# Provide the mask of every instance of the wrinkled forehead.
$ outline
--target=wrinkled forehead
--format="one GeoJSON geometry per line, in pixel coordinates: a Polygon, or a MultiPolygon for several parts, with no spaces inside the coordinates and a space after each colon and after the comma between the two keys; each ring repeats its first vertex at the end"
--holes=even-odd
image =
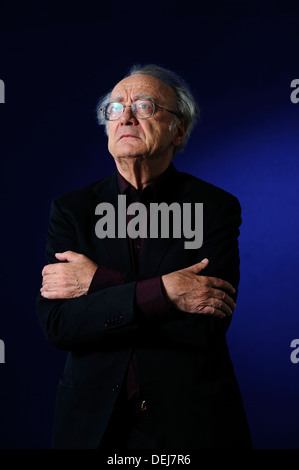
{"type": "Polygon", "coordinates": [[[137,74],[125,78],[116,85],[112,91],[111,99],[125,102],[137,99],[141,96],[145,96],[150,97],[160,102],[167,103],[169,105],[175,105],[176,99],[175,91],[168,85],[159,79],[156,78],[149,75],[141,74],[137,74]]]}

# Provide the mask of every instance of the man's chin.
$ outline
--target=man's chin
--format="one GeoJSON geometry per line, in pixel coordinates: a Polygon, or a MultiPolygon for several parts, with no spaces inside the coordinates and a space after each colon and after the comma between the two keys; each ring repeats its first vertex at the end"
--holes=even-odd
{"type": "Polygon", "coordinates": [[[147,154],[145,153],[147,152],[143,152],[142,149],[137,149],[130,146],[124,146],[124,147],[120,149],[116,149],[113,153],[113,150],[111,153],[115,159],[122,158],[134,159],[135,158],[140,158],[147,154]]]}
{"type": "Polygon", "coordinates": [[[141,146],[136,145],[136,142],[128,142],[130,141],[125,142],[125,139],[122,139],[122,145],[115,145],[113,148],[109,149],[111,154],[116,158],[137,158],[145,154],[146,153],[146,149],[141,146]]]}
{"type": "Polygon", "coordinates": [[[137,159],[143,159],[147,157],[142,154],[138,153],[136,154],[119,154],[116,156],[114,156],[115,160],[126,159],[130,160],[137,159]]]}

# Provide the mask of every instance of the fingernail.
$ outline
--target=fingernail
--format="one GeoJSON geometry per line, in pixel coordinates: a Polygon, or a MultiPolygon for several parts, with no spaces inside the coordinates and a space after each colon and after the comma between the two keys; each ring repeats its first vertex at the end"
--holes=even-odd
{"type": "Polygon", "coordinates": [[[205,263],[209,262],[208,261],[208,260],[209,259],[205,258],[200,262],[205,263]]]}

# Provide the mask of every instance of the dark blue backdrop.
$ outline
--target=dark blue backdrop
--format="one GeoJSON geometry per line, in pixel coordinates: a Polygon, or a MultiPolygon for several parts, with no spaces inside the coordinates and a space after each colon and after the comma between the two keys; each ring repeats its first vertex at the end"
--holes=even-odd
{"type": "Polygon", "coordinates": [[[46,262],[44,252],[50,204],[53,197],[87,184],[114,170],[113,160],[106,150],[106,138],[96,122],[94,109],[99,97],[116,83],[133,63],[155,63],[174,69],[189,82],[201,106],[201,118],[184,153],[175,158],[177,168],[194,174],[235,194],[241,202],[244,215],[240,238],[241,278],[238,302],[228,337],[232,357],[244,400],[255,448],[299,448],[298,420],[299,365],[290,361],[290,341],[299,337],[298,306],[298,202],[299,106],[290,101],[290,82],[298,77],[299,9],[295,3],[281,2],[214,1],[198,2],[197,6],[173,0],[164,2],[152,1],[145,11],[136,6],[129,9],[126,2],[112,1],[98,9],[66,2],[56,8],[49,2],[34,6],[5,3],[0,10],[0,78],[5,81],[6,103],[0,105],[1,129],[1,280],[0,338],[5,342],[6,364],[0,364],[0,448],[50,448],[50,443],[56,385],[63,368],[65,355],[47,343],[38,325],[35,312],[35,299],[41,280],[40,272],[46,262]]]}

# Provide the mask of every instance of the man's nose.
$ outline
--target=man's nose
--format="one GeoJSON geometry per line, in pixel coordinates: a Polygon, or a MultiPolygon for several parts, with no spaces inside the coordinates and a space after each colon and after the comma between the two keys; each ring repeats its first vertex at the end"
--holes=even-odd
{"type": "Polygon", "coordinates": [[[121,119],[122,124],[127,125],[133,125],[138,123],[138,121],[133,113],[132,108],[129,104],[124,107],[124,111],[120,119],[121,119]]]}

